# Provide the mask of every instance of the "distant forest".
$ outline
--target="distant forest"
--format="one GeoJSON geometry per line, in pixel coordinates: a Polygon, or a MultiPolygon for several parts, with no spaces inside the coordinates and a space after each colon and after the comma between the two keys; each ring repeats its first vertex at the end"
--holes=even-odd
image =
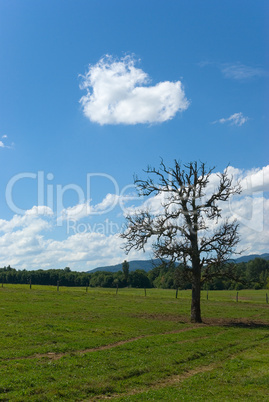
{"type": "MultiPolygon", "coordinates": [[[[126,287],[128,286],[138,288],[191,289],[191,284],[182,278],[180,265],[176,267],[163,264],[154,268],[148,272],[139,269],[131,272],[127,272],[119,271],[114,273],[101,271],[90,273],[71,271],[69,267],[62,269],[37,270],[33,271],[21,270],[17,270],[9,266],[0,269],[0,284],[29,284],[35,285],[68,286],[99,287],[104,287],[108,288],[115,287],[126,287]]],[[[229,289],[238,289],[251,288],[256,289],[269,288],[269,261],[261,258],[257,258],[248,262],[243,262],[235,264],[234,269],[236,276],[241,279],[237,283],[233,280],[221,278],[216,278],[209,283],[204,284],[204,289],[214,290],[229,289]]]]}

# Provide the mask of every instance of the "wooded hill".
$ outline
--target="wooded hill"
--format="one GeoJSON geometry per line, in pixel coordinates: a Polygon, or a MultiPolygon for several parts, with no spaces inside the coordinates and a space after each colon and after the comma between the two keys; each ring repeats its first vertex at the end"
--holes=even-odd
{"type": "MultiPolygon", "coordinates": [[[[148,272],[153,269],[153,268],[162,264],[162,261],[159,259],[154,259],[150,260],[137,260],[129,261],[129,272],[134,271],[138,269],[141,269],[147,272],[148,272]]],[[[250,261],[256,258],[263,258],[261,259],[269,260],[269,253],[266,253],[261,255],[255,254],[250,255],[246,256],[242,256],[233,260],[235,263],[246,262],[250,261]]],[[[122,264],[117,264],[115,265],[98,267],[92,270],[86,272],[91,273],[93,273],[99,271],[113,272],[117,272],[121,270],[122,268],[122,264]]]]}

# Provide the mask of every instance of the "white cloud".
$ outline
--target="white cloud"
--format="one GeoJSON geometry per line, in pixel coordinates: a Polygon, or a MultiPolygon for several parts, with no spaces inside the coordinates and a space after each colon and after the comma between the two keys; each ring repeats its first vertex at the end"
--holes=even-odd
{"type": "Polygon", "coordinates": [[[28,215],[36,216],[47,215],[53,215],[53,212],[51,208],[47,206],[33,206],[31,209],[26,211],[25,213],[26,217],[28,215]]]}
{"type": "Polygon", "coordinates": [[[143,70],[135,67],[135,61],[133,57],[129,56],[116,60],[110,56],[106,56],[94,65],[90,65],[88,71],[83,78],[83,82],[80,89],[87,89],[87,94],[80,99],[85,116],[92,121],[101,125],[108,124],[124,124],[153,123],[160,123],[172,119],[177,112],[186,110],[189,106],[189,102],[186,98],[181,81],[174,82],[166,81],[160,82],[154,86],[149,86],[149,77],[143,70]]]}
{"type": "MultiPolygon", "coordinates": [[[[121,238],[117,234],[113,235],[106,235],[102,233],[94,232],[85,232],[72,234],[63,240],[57,240],[49,238],[45,238],[43,232],[52,228],[44,219],[38,219],[30,215],[27,216],[33,220],[28,219],[27,226],[24,217],[13,219],[10,221],[6,221],[6,226],[1,228],[6,230],[6,233],[0,237],[0,266],[9,265],[18,269],[42,269],[71,267],[71,269],[80,271],[92,269],[98,266],[118,264],[127,258],[122,248],[123,242],[121,238]]],[[[133,252],[127,257],[133,259],[137,258],[142,259],[148,258],[142,253],[133,252]]]]}
{"type": "Polygon", "coordinates": [[[244,80],[262,76],[267,75],[266,71],[263,69],[259,67],[246,66],[246,65],[239,63],[225,63],[220,65],[221,72],[223,73],[225,78],[229,78],[237,80],[244,80]]]}
{"type": "Polygon", "coordinates": [[[133,215],[140,212],[138,211],[142,210],[140,209],[150,211],[151,214],[156,215],[162,212],[164,210],[163,209],[162,205],[166,198],[167,198],[167,194],[163,192],[160,193],[152,197],[146,198],[142,205],[136,206],[130,206],[126,208],[125,207],[124,213],[125,217],[127,215],[133,215]]]}
{"type": "MultiPolygon", "coordinates": [[[[265,197],[265,193],[269,191],[269,165],[259,169],[254,169],[245,171],[229,166],[227,171],[229,176],[234,178],[234,185],[239,181],[242,187],[242,192],[240,196],[231,197],[229,201],[220,203],[222,210],[222,221],[228,218],[232,220],[235,219],[239,222],[239,232],[241,239],[238,249],[242,249],[246,250],[246,254],[257,253],[262,253],[269,252],[269,200],[265,197]]],[[[145,200],[140,207],[129,208],[127,212],[130,216],[142,210],[147,210],[154,215],[161,214],[163,209],[162,205],[168,195],[162,193],[145,200]]],[[[218,172],[211,174],[208,185],[206,189],[206,194],[210,194],[218,187],[219,181],[218,172]]],[[[208,223],[209,230],[213,231],[216,227],[216,222],[210,221],[208,223]]],[[[181,222],[180,218],[177,222],[181,222]]],[[[217,223],[220,224],[221,220],[217,223]]]]}
{"type": "MultiPolygon", "coordinates": [[[[110,228],[110,223],[94,223],[85,230],[82,223],[81,230],[67,232],[64,238],[57,238],[57,230],[63,235],[64,227],[58,228],[56,218],[51,209],[45,206],[35,206],[21,215],[15,215],[9,220],[0,219],[0,266],[10,265],[18,269],[57,268],[63,268],[67,266],[77,270],[88,270],[98,266],[111,265],[122,262],[126,257],[122,248],[123,240],[115,233],[116,221],[110,228]]],[[[238,249],[246,249],[245,254],[269,252],[268,246],[269,242],[269,202],[268,198],[269,184],[269,165],[262,168],[245,171],[229,166],[228,173],[233,176],[235,181],[240,180],[244,191],[240,196],[232,198],[230,202],[223,202],[221,206],[223,219],[227,217],[238,220],[241,239],[238,249]]],[[[155,215],[162,211],[163,194],[146,199],[142,199],[140,207],[133,207],[128,209],[129,214],[144,208],[149,208],[155,215]]],[[[109,209],[117,200],[117,206],[121,202],[129,201],[136,197],[120,196],[109,194],[98,204],[92,206],[93,210],[100,212],[109,209]]],[[[147,254],[133,250],[128,256],[128,260],[137,259],[144,259],[152,257],[151,250],[151,242],[146,247],[147,254]]],[[[217,185],[218,181],[217,172],[211,176],[207,190],[210,194],[217,185]]],[[[121,220],[117,224],[120,229],[122,222],[121,220]]]]}
{"type": "Polygon", "coordinates": [[[249,118],[245,116],[240,112],[239,113],[235,113],[229,117],[227,118],[222,118],[213,122],[213,124],[218,123],[224,124],[225,123],[230,123],[231,125],[240,126],[241,126],[246,123],[249,119],[249,118]]]}
{"type": "Polygon", "coordinates": [[[0,232],[4,233],[0,237],[0,248],[1,252],[0,261],[1,266],[10,264],[16,267],[18,265],[22,268],[33,267],[33,259],[44,250],[45,241],[42,232],[50,230],[52,226],[50,222],[44,218],[49,212],[49,207],[34,207],[21,216],[15,214],[10,221],[1,219],[0,222],[0,232]]]}
{"type": "Polygon", "coordinates": [[[26,228],[28,232],[32,230],[34,232],[38,232],[45,229],[49,229],[50,223],[40,217],[43,216],[53,215],[52,211],[49,207],[45,206],[33,206],[31,209],[26,211],[24,215],[14,215],[10,221],[6,220],[0,219],[0,232],[8,233],[18,228],[26,228]]]}
{"type": "Polygon", "coordinates": [[[6,145],[3,140],[5,140],[9,137],[6,135],[2,135],[2,138],[1,136],[2,140],[1,140],[0,141],[0,148],[11,148],[15,145],[14,144],[13,142],[11,145],[6,145]]]}
{"type": "MultiPolygon", "coordinates": [[[[262,192],[269,192],[269,165],[260,168],[256,168],[249,170],[244,170],[232,167],[233,166],[228,166],[227,171],[228,175],[234,179],[234,183],[240,182],[241,188],[242,186],[242,191],[241,195],[251,195],[255,193],[262,192]]],[[[213,191],[216,187],[219,181],[218,173],[212,173],[210,177],[210,181],[207,187],[207,191],[213,191]]]]}
{"type": "Polygon", "coordinates": [[[257,192],[268,192],[269,190],[269,164],[261,169],[254,169],[246,172],[243,177],[241,183],[242,188],[243,192],[241,192],[245,195],[250,195],[257,192]]]}
{"type": "Polygon", "coordinates": [[[120,199],[120,195],[112,194],[108,193],[105,197],[100,203],[94,206],[93,207],[93,212],[98,214],[99,213],[104,213],[104,211],[106,211],[108,212],[114,208],[118,203],[120,199]]]}
{"type": "Polygon", "coordinates": [[[79,220],[89,215],[90,215],[92,210],[90,205],[90,201],[84,203],[75,205],[76,206],[65,208],[61,213],[60,220],[66,220],[70,219],[75,220],[79,220]]]}
{"type": "Polygon", "coordinates": [[[91,200],[81,204],[78,204],[72,207],[65,208],[61,213],[60,219],[65,220],[71,219],[77,221],[91,215],[103,215],[108,213],[114,209],[118,205],[123,209],[126,202],[133,200],[138,198],[136,196],[120,195],[108,193],[103,200],[99,203],[95,205],[91,205],[91,200]]]}
{"type": "Polygon", "coordinates": [[[250,213],[247,220],[252,219],[253,223],[255,219],[262,220],[261,225],[262,230],[257,231],[255,230],[251,230],[247,224],[241,224],[239,228],[239,232],[241,240],[239,247],[246,250],[245,254],[260,254],[269,252],[268,248],[269,240],[269,200],[263,197],[259,198],[250,200],[251,203],[247,212],[250,213]]]}
{"type": "Polygon", "coordinates": [[[264,69],[260,67],[248,66],[243,64],[239,62],[231,63],[223,63],[204,61],[197,64],[202,67],[212,66],[217,67],[221,71],[225,78],[237,80],[242,81],[248,80],[254,78],[258,78],[264,76],[268,76],[268,72],[264,69]]]}

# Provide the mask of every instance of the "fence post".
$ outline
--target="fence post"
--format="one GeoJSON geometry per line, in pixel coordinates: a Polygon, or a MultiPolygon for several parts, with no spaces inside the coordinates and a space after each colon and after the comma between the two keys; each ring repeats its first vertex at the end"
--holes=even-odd
{"type": "Polygon", "coordinates": [[[145,296],[146,298],[146,288],[144,288],[145,296]]]}
{"type": "Polygon", "coordinates": [[[266,302],[268,305],[268,294],[266,292],[266,302]]]}
{"type": "Polygon", "coordinates": [[[176,290],[176,300],[178,296],[178,287],[176,290]]]}
{"type": "Polygon", "coordinates": [[[239,292],[237,290],[236,298],[236,302],[238,302],[238,296],[239,292]]]}
{"type": "Polygon", "coordinates": [[[57,291],[59,291],[59,279],[57,282],[57,291]]]}
{"type": "Polygon", "coordinates": [[[116,296],[118,293],[118,284],[117,282],[116,289],[116,296]]]}
{"type": "Polygon", "coordinates": [[[208,299],[208,289],[207,291],[207,301],[208,299]]]}

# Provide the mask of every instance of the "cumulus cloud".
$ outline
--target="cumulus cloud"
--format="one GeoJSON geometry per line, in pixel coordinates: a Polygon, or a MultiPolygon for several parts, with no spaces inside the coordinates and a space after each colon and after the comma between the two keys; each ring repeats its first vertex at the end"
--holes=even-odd
{"type": "MultiPolygon", "coordinates": [[[[269,165],[259,169],[254,169],[247,171],[242,170],[229,166],[227,170],[228,175],[233,179],[234,184],[239,182],[242,188],[242,192],[240,196],[231,197],[228,202],[222,202],[219,204],[222,209],[222,220],[218,220],[218,225],[222,223],[227,218],[232,220],[236,219],[239,223],[239,231],[241,239],[239,249],[247,250],[246,254],[268,252],[269,236],[269,201],[265,194],[269,191],[269,165]]],[[[144,201],[141,206],[127,209],[127,214],[132,215],[138,213],[142,210],[147,210],[155,216],[162,213],[163,209],[163,204],[168,196],[167,193],[163,194],[161,193],[153,197],[150,197],[144,201]]],[[[210,195],[213,191],[217,189],[219,182],[219,177],[217,172],[211,174],[209,182],[206,188],[206,194],[210,195]]],[[[213,231],[216,227],[216,222],[211,221],[207,221],[209,230],[213,231]]],[[[173,208],[173,204],[169,207],[173,208]]],[[[178,222],[181,222],[180,217],[178,222]]]]}
{"type": "Polygon", "coordinates": [[[43,232],[50,230],[52,226],[51,222],[47,218],[48,213],[53,213],[48,207],[34,207],[30,210],[26,211],[24,215],[14,215],[11,220],[0,220],[0,230],[1,234],[0,239],[0,247],[1,253],[0,262],[1,266],[10,264],[16,267],[18,265],[22,268],[32,267],[33,259],[44,250],[45,242],[43,232]]]}
{"type": "Polygon", "coordinates": [[[240,244],[241,248],[246,250],[245,254],[259,254],[268,253],[269,235],[269,199],[265,199],[264,197],[256,198],[252,198],[248,201],[250,205],[245,213],[247,219],[244,224],[239,225],[239,232],[241,240],[240,244]],[[255,219],[258,219],[259,225],[260,230],[251,229],[251,228],[248,224],[249,221],[255,222],[255,219]]]}
{"type": "MultiPolygon", "coordinates": [[[[57,268],[68,266],[77,270],[86,270],[105,265],[111,265],[122,262],[126,257],[122,248],[123,242],[114,229],[120,230],[123,220],[106,222],[110,212],[109,208],[117,202],[116,206],[137,198],[133,196],[108,194],[101,202],[91,206],[93,212],[107,212],[102,223],[98,220],[90,225],[80,223],[68,232],[65,238],[57,239],[57,229],[62,235],[63,227],[57,228],[57,220],[51,209],[45,206],[35,206],[21,215],[15,215],[9,220],[0,219],[0,266],[10,265],[18,269],[57,268]]],[[[230,202],[222,202],[222,218],[238,219],[241,239],[238,249],[245,249],[245,254],[262,253],[268,252],[269,236],[269,201],[268,197],[269,185],[269,165],[262,168],[258,168],[245,171],[229,166],[228,173],[235,181],[240,181],[243,189],[242,195],[231,198],[230,202]]],[[[131,214],[146,208],[156,215],[162,211],[162,205],[165,200],[165,195],[160,194],[154,197],[142,198],[139,207],[129,207],[126,211],[131,214]]],[[[152,257],[151,250],[151,242],[146,246],[146,254],[134,250],[128,255],[128,259],[146,259],[152,257]]],[[[218,177],[215,173],[211,175],[209,184],[207,188],[208,193],[214,191],[218,184],[218,177]]],[[[77,209],[78,219],[84,216],[77,209]]],[[[73,209],[72,219],[74,219],[75,209],[73,209]]],[[[212,223],[211,231],[215,228],[212,223]]]]}
{"type": "Polygon", "coordinates": [[[65,208],[61,213],[60,219],[65,220],[71,219],[77,221],[91,215],[102,215],[106,214],[114,209],[118,204],[123,210],[125,204],[129,201],[138,198],[135,196],[115,194],[108,193],[102,201],[96,205],[92,205],[90,200],[84,203],[78,204],[72,207],[65,208]]]}
{"type": "Polygon", "coordinates": [[[59,220],[69,220],[67,219],[79,220],[89,215],[90,215],[92,210],[90,205],[90,201],[83,203],[75,205],[76,206],[66,208],[61,211],[61,215],[59,218],[59,220]]]}
{"type": "Polygon", "coordinates": [[[13,231],[18,228],[26,228],[28,232],[32,230],[34,232],[39,232],[50,227],[50,223],[46,220],[42,218],[42,216],[53,215],[52,211],[49,207],[45,206],[34,206],[29,210],[25,211],[25,215],[14,215],[11,220],[0,219],[0,232],[7,233],[13,231]]]}
{"type": "Polygon", "coordinates": [[[34,216],[49,215],[53,215],[53,212],[51,208],[47,206],[33,206],[31,209],[26,211],[25,214],[27,216],[29,215],[34,216]]]}
{"type": "Polygon", "coordinates": [[[231,168],[231,175],[241,182],[240,183],[242,189],[242,196],[252,196],[253,194],[264,193],[269,192],[269,165],[262,168],[257,168],[245,171],[237,169],[233,171],[233,168],[231,168]]]}
{"type": "Polygon", "coordinates": [[[218,123],[224,124],[225,123],[230,123],[230,125],[241,126],[246,123],[249,119],[249,118],[245,116],[240,112],[239,113],[235,113],[229,117],[227,118],[222,118],[213,122],[213,124],[218,123]]]}
{"type": "Polygon", "coordinates": [[[148,75],[141,69],[135,67],[135,61],[133,57],[129,56],[116,60],[108,55],[94,65],[90,65],[88,71],[83,77],[81,88],[86,90],[87,94],[80,99],[85,116],[91,121],[101,125],[108,124],[126,124],[131,125],[141,123],[160,123],[172,119],[177,112],[186,110],[189,106],[189,102],[186,98],[181,81],[172,82],[168,81],[160,82],[153,86],[149,85],[150,80],[148,75]]]}
{"type": "MultiPolygon", "coordinates": [[[[44,215],[38,216],[30,210],[22,216],[15,215],[11,220],[0,220],[0,227],[0,266],[9,265],[18,269],[34,269],[63,268],[67,266],[80,271],[92,269],[98,266],[114,264],[121,262],[127,257],[122,248],[123,244],[122,240],[117,234],[111,235],[92,230],[73,233],[62,240],[57,240],[45,237],[46,232],[50,233],[58,228],[55,220],[47,221],[48,217],[44,215]]],[[[134,259],[138,257],[141,259],[149,258],[141,252],[137,253],[132,252],[129,257],[134,259]]]]}

